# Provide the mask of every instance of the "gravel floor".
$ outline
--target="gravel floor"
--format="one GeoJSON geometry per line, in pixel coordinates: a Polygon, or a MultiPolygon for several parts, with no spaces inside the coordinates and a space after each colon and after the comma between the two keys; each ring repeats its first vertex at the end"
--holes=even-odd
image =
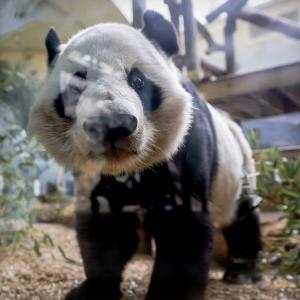
{"type": "MultiPolygon", "coordinates": [[[[83,278],[83,271],[81,266],[67,261],[58,249],[60,245],[69,259],[79,262],[80,258],[74,232],[73,230],[61,225],[39,224],[36,228],[37,239],[41,239],[40,232],[42,231],[50,235],[56,245],[53,247],[43,245],[40,250],[42,254],[39,258],[33,250],[25,248],[14,253],[5,252],[0,254],[0,300],[57,300],[62,299],[67,291],[72,287],[78,284],[83,278]]],[[[225,284],[220,281],[222,274],[220,271],[211,271],[211,278],[206,299],[217,300],[293,300],[300,299],[300,290],[292,287],[283,279],[279,279],[272,281],[269,276],[265,274],[263,281],[255,285],[231,285],[225,284]]],[[[122,284],[122,288],[124,295],[123,300],[140,300],[144,298],[148,287],[153,261],[150,257],[138,255],[128,265],[124,273],[124,279],[122,284]]]]}

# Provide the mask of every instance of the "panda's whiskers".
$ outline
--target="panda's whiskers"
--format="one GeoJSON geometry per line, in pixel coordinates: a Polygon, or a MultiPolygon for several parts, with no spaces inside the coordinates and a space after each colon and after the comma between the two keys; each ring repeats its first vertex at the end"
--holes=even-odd
{"type": "Polygon", "coordinates": [[[157,145],[153,142],[155,141],[151,141],[151,143],[149,143],[148,148],[149,148],[149,152],[153,153],[157,153],[158,151],[161,155],[165,155],[164,151],[157,145]]]}
{"type": "Polygon", "coordinates": [[[148,164],[144,161],[142,157],[140,158],[138,158],[136,162],[136,164],[139,170],[143,170],[147,169],[152,171],[155,172],[156,172],[151,165],[150,167],[149,164],[148,164]]]}

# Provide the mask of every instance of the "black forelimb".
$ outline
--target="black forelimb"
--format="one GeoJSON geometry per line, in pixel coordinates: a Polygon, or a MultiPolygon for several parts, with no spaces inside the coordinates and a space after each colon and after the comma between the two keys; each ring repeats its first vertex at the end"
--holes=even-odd
{"type": "Polygon", "coordinates": [[[74,289],[67,295],[66,300],[98,300],[100,296],[102,300],[115,300],[121,298],[120,285],[122,272],[125,265],[132,256],[138,243],[137,229],[139,225],[138,219],[136,215],[131,213],[126,213],[119,212],[115,213],[97,214],[78,213],[77,218],[77,235],[84,266],[85,273],[87,278],[80,286],[74,289]]]}
{"type": "Polygon", "coordinates": [[[148,300],[164,299],[165,300],[188,300],[195,299],[199,300],[204,299],[205,288],[207,284],[209,264],[212,245],[211,227],[209,218],[207,214],[201,212],[195,213],[183,206],[177,207],[170,211],[154,211],[150,212],[146,220],[146,225],[153,235],[156,243],[156,257],[151,281],[148,294],[146,298],[148,300]]]}

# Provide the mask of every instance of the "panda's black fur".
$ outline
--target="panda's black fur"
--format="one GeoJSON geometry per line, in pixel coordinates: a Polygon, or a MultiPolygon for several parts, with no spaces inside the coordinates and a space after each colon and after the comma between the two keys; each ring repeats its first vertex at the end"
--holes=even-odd
{"type": "MultiPolygon", "coordinates": [[[[77,213],[77,236],[87,279],[78,287],[70,291],[65,300],[116,300],[121,298],[120,286],[123,268],[134,253],[139,241],[138,231],[141,226],[154,238],[156,245],[156,255],[153,273],[146,300],[204,300],[207,285],[209,265],[213,242],[210,204],[215,182],[219,181],[218,177],[224,170],[224,157],[220,157],[220,141],[216,130],[218,125],[210,107],[201,97],[193,84],[182,75],[179,84],[191,95],[192,107],[189,127],[178,150],[171,158],[166,156],[157,163],[150,165],[142,171],[130,172],[121,176],[101,174],[99,182],[97,175],[90,183],[90,174],[85,180],[85,170],[75,170],[79,183],[83,175],[82,186],[83,193],[79,194],[77,213]],[[145,213],[143,223],[136,213],[136,206],[145,213]],[[89,207],[84,209],[79,205],[86,205],[85,197],[90,198],[89,207]],[[93,188],[85,188],[86,184],[93,188]]],[[[252,208],[251,199],[246,199],[237,211],[235,219],[228,217],[226,222],[220,223],[229,249],[229,259],[224,278],[228,281],[252,283],[260,279],[255,263],[260,247],[260,233],[258,215],[252,208]]],[[[68,85],[52,99],[52,108],[36,105],[32,117],[35,130],[42,141],[60,161],[67,160],[52,144],[48,144],[48,136],[61,128],[69,131],[76,114],[75,109],[76,103],[68,85]],[[45,134],[39,126],[46,123],[45,119],[57,124],[61,127],[53,127],[45,134]],[[53,112],[48,110],[53,110],[58,117],[52,117],[53,112]],[[41,109],[45,110],[42,115],[41,109]]],[[[164,102],[162,87],[143,74],[138,66],[126,71],[128,86],[132,87],[140,99],[144,114],[150,119],[160,110],[164,102]]],[[[178,51],[177,37],[172,25],[156,12],[146,12],[143,33],[156,47],[163,56],[171,56],[178,51]]],[[[46,40],[50,73],[59,55],[60,43],[55,31],[51,29],[46,40]]],[[[243,143],[235,126],[230,120],[220,124],[231,127],[231,133],[239,142],[232,147],[243,149],[243,143]]],[[[110,91],[105,91],[105,100],[113,100],[110,91]]],[[[80,88],[74,92],[80,98],[80,88]]],[[[58,141],[66,144],[64,139],[58,141]]],[[[239,187],[241,179],[237,178],[239,187]]],[[[85,77],[81,74],[77,78],[85,77]]],[[[221,187],[226,188],[222,182],[221,187]]]]}

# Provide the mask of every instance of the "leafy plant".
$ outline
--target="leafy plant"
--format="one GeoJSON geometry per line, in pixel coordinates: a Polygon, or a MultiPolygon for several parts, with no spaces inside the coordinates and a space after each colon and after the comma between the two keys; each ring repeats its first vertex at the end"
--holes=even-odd
{"type": "Polygon", "coordinates": [[[17,66],[12,66],[5,62],[0,61],[0,106],[4,105],[9,107],[12,111],[17,124],[23,129],[27,130],[28,123],[28,119],[30,107],[40,86],[40,83],[35,76],[33,72],[27,70],[25,66],[15,65],[17,66]]]}
{"type": "Polygon", "coordinates": [[[33,199],[33,181],[35,174],[36,162],[39,157],[44,157],[41,151],[40,147],[32,137],[28,135],[24,128],[26,128],[30,103],[34,96],[36,89],[32,88],[35,86],[34,79],[31,74],[28,74],[17,67],[13,68],[1,63],[0,76],[1,81],[0,90],[0,246],[10,244],[16,245],[18,241],[25,237],[26,230],[31,223],[30,205],[33,199]],[[14,98],[18,96],[17,100],[14,98]]]}
{"type": "Polygon", "coordinates": [[[25,131],[13,123],[6,123],[11,125],[4,132],[0,132],[0,178],[1,182],[0,197],[0,229],[1,235],[0,240],[0,244],[13,242],[15,244],[24,234],[24,229],[31,224],[31,217],[29,212],[30,204],[33,198],[33,180],[34,174],[33,170],[35,163],[38,146],[33,138],[28,137],[25,131]]]}
{"type": "Polygon", "coordinates": [[[277,266],[279,269],[279,273],[284,275],[289,279],[294,281],[300,284],[300,155],[295,158],[289,159],[283,156],[277,148],[273,148],[269,151],[264,151],[257,154],[256,159],[258,163],[258,168],[260,175],[257,180],[258,192],[264,199],[268,208],[272,207],[283,212],[287,218],[287,224],[283,231],[282,236],[267,255],[267,262],[277,266]]]}

